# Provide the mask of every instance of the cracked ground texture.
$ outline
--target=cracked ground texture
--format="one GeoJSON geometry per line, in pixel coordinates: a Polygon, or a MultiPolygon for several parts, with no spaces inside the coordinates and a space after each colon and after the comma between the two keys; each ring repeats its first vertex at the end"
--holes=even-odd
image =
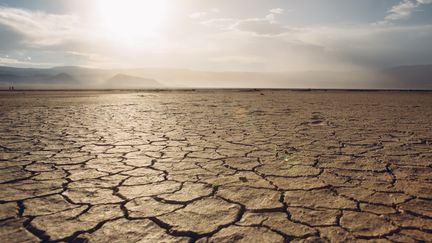
{"type": "Polygon", "coordinates": [[[432,240],[432,93],[396,92],[205,91],[173,91],[167,92],[50,92],[0,93],[0,236],[3,242],[73,241],[78,242],[345,242],[355,241],[390,242],[423,242],[432,240]]]}

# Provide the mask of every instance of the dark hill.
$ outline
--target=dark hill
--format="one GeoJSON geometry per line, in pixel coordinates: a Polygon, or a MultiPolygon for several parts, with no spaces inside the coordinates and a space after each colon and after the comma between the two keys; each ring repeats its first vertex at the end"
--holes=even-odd
{"type": "Polygon", "coordinates": [[[162,88],[164,87],[160,83],[153,79],[144,78],[133,76],[122,74],[117,74],[111,78],[106,81],[106,86],[110,88],[148,88],[153,89],[162,88]]]}

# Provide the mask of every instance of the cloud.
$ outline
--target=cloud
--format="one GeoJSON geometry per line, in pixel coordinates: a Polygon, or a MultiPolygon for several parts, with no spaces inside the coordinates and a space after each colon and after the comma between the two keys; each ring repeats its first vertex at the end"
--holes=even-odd
{"type": "Polygon", "coordinates": [[[38,11],[33,11],[21,9],[4,7],[0,7],[0,25],[22,36],[21,44],[31,47],[49,46],[58,45],[68,40],[75,39],[78,37],[82,36],[80,32],[82,31],[79,24],[79,20],[76,16],[70,15],[63,15],[49,14],[38,11]]]}
{"type": "MultiPolygon", "coordinates": [[[[78,64],[103,64],[111,61],[103,55],[94,53],[86,53],[86,50],[92,50],[92,52],[102,51],[105,47],[107,42],[88,26],[78,16],[72,15],[62,15],[30,10],[4,7],[0,7],[0,52],[13,54],[16,53],[27,53],[34,54],[49,62],[38,63],[30,60],[7,58],[2,58],[2,63],[6,64],[26,66],[33,65],[52,65],[57,62],[71,61],[78,64]],[[78,51],[67,51],[69,50],[80,50],[78,51]]],[[[41,58],[37,58],[40,62],[41,58]]]]}
{"type": "Polygon", "coordinates": [[[305,43],[321,46],[329,56],[329,62],[333,62],[337,61],[374,69],[398,65],[425,63],[432,63],[432,51],[429,44],[432,42],[432,25],[426,25],[422,26],[377,26],[373,27],[369,26],[365,26],[352,28],[327,28],[305,29],[298,32],[297,38],[305,43]]]}
{"type": "Polygon", "coordinates": [[[195,12],[190,14],[189,17],[189,18],[196,19],[200,19],[213,14],[217,14],[221,11],[217,8],[211,8],[211,9],[204,11],[195,12]]]}
{"type": "Polygon", "coordinates": [[[231,26],[239,20],[232,18],[214,18],[212,19],[206,20],[201,22],[201,24],[202,24],[209,27],[217,28],[217,29],[226,31],[227,30],[231,30],[231,26]]]}
{"type": "Polygon", "coordinates": [[[247,32],[257,35],[276,35],[284,33],[287,31],[287,28],[277,23],[272,17],[272,15],[268,15],[264,18],[260,18],[240,20],[235,23],[232,27],[232,28],[240,31],[247,32]]]}
{"type": "Polygon", "coordinates": [[[15,66],[20,65],[29,65],[38,66],[38,65],[42,66],[46,64],[47,63],[38,63],[32,62],[32,58],[30,56],[26,56],[21,58],[17,58],[11,57],[8,55],[4,56],[0,56],[0,66],[4,66],[11,65],[15,66]]]}
{"type": "Polygon", "coordinates": [[[235,63],[248,64],[263,63],[267,61],[264,58],[256,56],[250,55],[232,55],[230,56],[219,56],[211,58],[210,59],[211,61],[216,62],[221,62],[225,63],[230,62],[235,63]]]}
{"type": "Polygon", "coordinates": [[[432,0],[404,0],[391,7],[387,12],[388,14],[385,16],[384,21],[379,22],[379,24],[386,24],[397,20],[406,19],[410,17],[414,11],[416,9],[422,5],[431,4],[432,0]]]}
{"type": "Polygon", "coordinates": [[[189,15],[190,18],[195,19],[201,18],[206,16],[207,14],[207,12],[203,12],[205,11],[201,12],[196,12],[189,15]]]}
{"type": "Polygon", "coordinates": [[[392,20],[405,19],[409,17],[413,11],[414,9],[418,7],[418,3],[407,0],[404,0],[406,1],[401,2],[397,5],[393,6],[388,12],[390,14],[385,17],[385,20],[392,20]]]}
{"type": "Polygon", "coordinates": [[[70,61],[71,63],[75,64],[75,63],[81,66],[92,67],[96,68],[111,67],[123,67],[128,65],[124,61],[120,61],[104,54],[88,52],[80,51],[64,51],[63,53],[64,57],[70,61]]]}
{"type": "Polygon", "coordinates": [[[431,4],[432,2],[432,0],[417,0],[418,3],[423,4],[431,4]]]}
{"type": "Polygon", "coordinates": [[[207,20],[202,22],[204,25],[216,27],[222,30],[231,31],[233,30],[238,31],[250,33],[256,35],[262,35],[266,36],[277,35],[290,31],[276,20],[276,16],[283,13],[283,9],[278,8],[269,10],[268,14],[263,17],[259,18],[236,19],[232,18],[218,18],[207,20]]]}
{"type": "Polygon", "coordinates": [[[83,52],[75,51],[66,51],[65,53],[69,56],[80,59],[82,59],[89,62],[97,62],[95,63],[109,62],[113,61],[112,59],[106,56],[100,54],[94,53],[83,52]]]}
{"type": "Polygon", "coordinates": [[[222,30],[214,33],[215,39],[211,40],[206,39],[206,43],[215,47],[213,62],[230,63],[229,67],[241,67],[240,63],[252,69],[279,70],[289,69],[294,70],[304,70],[308,69],[323,70],[366,69],[379,69],[395,65],[425,63],[432,63],[432,51],[428,43],[432,43],[432,25],[409,26],[375,25],[366,24],[362,25],[320,26],[302,27],[286,26],[279,22],[278,15],[269,11],[265,16],[256,18],[242,19],[228,18],[207,20],[205,23],[222,30]],[[254,61],[246,62],[249,57],[254,61]]]}
{"type": "Polygon", "coordinates": [[[276,8],[274,9],[270,9],[269,12],[275,14],[282,14],[284,11],[284,9],[280,8],[276,8]]]}
{"type": "Polygon", "coordinates": [[[432,51],[429,43],[432,43],[432,25],[408,26],[372,26],[368,24],[354,26],[302,27],[277,29],[269,34],[263,34],[270,32],[267,25],[274,26],[262,18],[255,21],[226,19],[223,24],[235,22],[233,23],[251,24],[252,30],[245,31],[246,26],[237,26],[229,31],[225,30],[214,35],[214,39],[207,39],[206,43],[218,48],[212,51],[212,60],[216,66],[218,61],[231,68],[255,70],[336,70],[374,70],[394,66],[427,63],[432,63],[432,51]],[[264,25],[262,30],[258,28],[258,22],[264,25]],[[250,56],[252,62],[247,61],[250,56]]]}

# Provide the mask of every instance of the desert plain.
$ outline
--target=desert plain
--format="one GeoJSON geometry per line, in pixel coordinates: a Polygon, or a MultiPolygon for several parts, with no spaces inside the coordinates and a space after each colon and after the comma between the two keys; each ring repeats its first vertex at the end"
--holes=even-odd
{"type": "Polygon", "coordinates": [[[387,91],[373,92],[267,90],[194,90],[188,91],[102,92],[96,91],[0,92],[0,238],[2,242],[282,242],[432,242],[432,93],[387,91]]]}

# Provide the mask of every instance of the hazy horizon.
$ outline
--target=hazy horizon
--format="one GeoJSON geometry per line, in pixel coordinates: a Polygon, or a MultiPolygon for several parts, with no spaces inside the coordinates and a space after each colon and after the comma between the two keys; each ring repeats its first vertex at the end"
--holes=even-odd
{"type": "Polygon", "coordinates": [[[200,71],[188,69],[150,68],[118,69],[95,69],[72,66],[57,67],[44,69],[38,68],[26,68],[0,67],[0,89],[7,89],[11,86],[21,89],[123,89],[160,89],[183,88],[270,88],[333,89],[407,89],[432,90],[430,79],[432,75],[432,65],[418,65],[416,66],[401,66],[388,69],[369,71],[307,71],[285,72],[232,72],[200,71]]]}

